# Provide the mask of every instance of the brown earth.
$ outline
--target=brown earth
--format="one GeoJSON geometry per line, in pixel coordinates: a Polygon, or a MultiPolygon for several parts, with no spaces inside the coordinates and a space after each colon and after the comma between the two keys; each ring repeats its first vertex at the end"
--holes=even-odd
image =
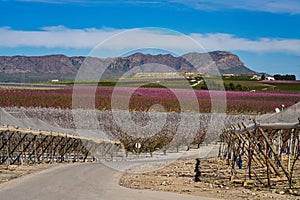
{"type": "MultiPolygon", "coordinates": [[[[300,199],[300,197],[287,194],[288,190],[279,187],[271,189],[259,186],[252,186],[244,187],[240,184],[233,183],[229,180],[230,174],[230,170],[226,164],[224,163],[225,161],[218,158],[202,159],[200,166],[201,176],[201,182],[194,182],[194,177],[195,173],[194,170],[196,161],[193,159],[187,159],[179,160],[167,165],[164,163],[161,164],[162,168],[155,171],[142,173],[136,173],[140,170],[143,170],[151,168],[151,162],[137,168],[133,168],[124,173],[120,180],[120,185],[126,187],[136,189],[143,189],[157,191],[165,191],[201,196],[216,198],[241,200],[239,199],[277,199],[281,200],[296,199],[300,199]]],[[[157,168],[157,165],[152,167],[157,168]]]]}
{"type": "Polygon", "coordinates": [[[60,165],[61,164],[38,164],[34,165],[12,165],[8,166],[4,165],[0,165],[0,186],[1,188],[1,183],[7,182],[13,179],[19,178],[19,177],[30,174],[38,172],[60,165]]]}

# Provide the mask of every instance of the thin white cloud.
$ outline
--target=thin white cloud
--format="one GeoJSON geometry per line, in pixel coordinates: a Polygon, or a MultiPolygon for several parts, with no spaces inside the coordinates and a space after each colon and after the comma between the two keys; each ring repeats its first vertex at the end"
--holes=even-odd
{"type": "Polygon", "coordinates": [[[196,33],[189,35],[194,39],[202,44],[206,49],[213,50],[219,49],[231,51],[233,50],[238,51],[264,52],[288,52],[298,54],[300,54],[300,39],[295,39],[273,38],[260,38],[256,40],[252,40],[245,38],[240,38],[233,36],[235,35],[221,33],[207,34],[197,34],[196,33]]]}
{"type": "Polygon", "coordinates": [[[252,1],[246,0],[170,0],[170,2],[183,4],[192,8],[193,8],[201,10],[214,10],[235,9],[253,11],[258,11],[276,13],[300,14],[300,1],[298,0],[250,0],[252,1]]]}
{"type": "Polygon", "coordinates": [[[19,47],[23,46],[32,47],[39,47],[54,48],[58,47],[65,48],[91,48],[97,45],[98,42],[104,40],[109,37],[117,33],[123,31],[119,29],[105,29],[107,28],[99,29],[92,28],[88,29],[69,29],[63,26],[54,26],[52,27],[44,27],[40,30],[36,31],[31,31],[13,30],[7,27],[0,28],[0,47],[19,47]]]}
{"type": "MultiPolygon", "coordinates": [[[[8,27],[4,27],[0,28],[0,48],[10,48],[27,47],[34,48],[38,47],[51,48],[66,48],[81,49],[88,48],[93,49],[100,43],[106,40],[107,42],[102,43],[101,48],[106,49],[111,52],[115,50],[121,52],[132,49],[142,47],[152,47],[164,49],[165,48],[172,49],[176,52],[180,52],[182,53],[201,49],[196,43],[190,42],[192,40],[181,34],[163,29],[143,29],[131,31],[131,34],[118,34],[126,30],[122,29],[104,28],[98,29],[94,28],[84,29],[70,29],[63,26],[56,26],[52,27],[44,27],[40,30],[32,31],[14,30],[8,27]],[[106,39],[114,35],[113,39],[108,40],[106,39]]],[[[191,33],[188,36],[199,43],[207,51],[217,50],[238,51],[263,52],[288,52],[300,55],[300,39],[270,38],[262,38],[255,40],[237,37],[231,34],[219,33],[202,34],[198,33],[191,33]]]]}

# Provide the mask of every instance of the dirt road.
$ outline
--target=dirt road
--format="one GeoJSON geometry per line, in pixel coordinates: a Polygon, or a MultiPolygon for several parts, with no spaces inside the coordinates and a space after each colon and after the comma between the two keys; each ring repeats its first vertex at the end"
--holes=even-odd
{"type": "Polygon", "coordinates": [[[138,190],[130,189],[119,186],[119,179],[122,174],[121,170],[114,170],[117,168],[123,170],[148,161],[129,161],[127,162],[114,162],[115,167],[109,167],[102,163],[88,163],[68,165],[56,167],[48,170],[22,177],[0,185],[0,194],[1,200],[10,200],[14,199],[23,200],[54,200],[58,199],[69,200],[79,199],[90,200],[130,200],[134,199],[151,200],[197,200],[201,199],[210,200],[213,198],[199,197],[173,193],[143,190],[138,190]]]}

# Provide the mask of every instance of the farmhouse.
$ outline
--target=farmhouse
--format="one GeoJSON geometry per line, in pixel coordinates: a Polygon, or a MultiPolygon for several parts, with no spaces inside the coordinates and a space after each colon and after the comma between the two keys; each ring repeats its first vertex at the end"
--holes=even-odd
{"type": "Polygon", "coordinates": [[[60,81],[58,79],[55,79],[51,80],[51,83],[58,83],[60,81]]]}
{"type": "Polygon", "coordinates": [[[274,81],[275,79],[275,78],[271,76],[267,76],[265,80],[274,81]]]}

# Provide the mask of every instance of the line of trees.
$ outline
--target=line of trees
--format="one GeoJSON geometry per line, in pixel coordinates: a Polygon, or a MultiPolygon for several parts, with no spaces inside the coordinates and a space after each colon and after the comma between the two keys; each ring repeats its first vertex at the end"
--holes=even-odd
{"type": "Polygon", "coordinates": [[[226,91],[250,91],[250,88],[246,86],[242,86],[241,84],[228,83],[221,83],[214,81],[210,80],[206,80],[208,81],[204,82],[200,85],[196,87],[194,87],[195,89],[210,90],[218,90],[224,88],[225,88],[226,91]],[[208,86],[209,84],[209,88],[208,86]]]}
{"type": "Polygon", "coordinates": [[[294,75],[288,75],[290,74],[283,75],[275,74],[274,77],[275,80],[296,80],[296,76],[294,75]]]}
{"type": "Polygon", "coordinates": [[[250,91],[250,88],[246,86],[243,86],[240,84],[229,83],[229,84],[224,83],[225,90],[228,91],[250,91]]]}

